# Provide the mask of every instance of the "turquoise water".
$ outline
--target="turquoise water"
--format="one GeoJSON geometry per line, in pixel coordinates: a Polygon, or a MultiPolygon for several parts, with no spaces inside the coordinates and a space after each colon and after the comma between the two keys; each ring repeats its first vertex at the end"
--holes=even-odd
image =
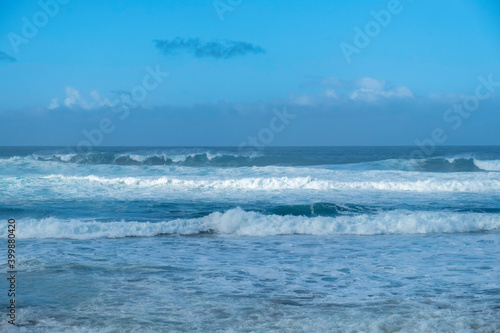
{"type": "MultiPolygon", "coordinates": [[[[64,148],[0,147],[0,215],[5,222],[0,234],[6,246],[8,218],[16,218],[17,288],[17,328],[2,320],[0,330],[16,332],[192,332],[260,332],[265,331],[288,332],[494,332],[500,330],[500,261],[498,257],[500,240],[500,147],[443,147],[423,160],[408,158],[415,147],[349,147],[267,148],[262,151],[242,151],[235,148],[131,148],[96,148],[93,153],[77,153],[64,148]]],[[[7,304],[6,292],[2,292],[2,303],[7,304]]],[[[0,265],[6,275],[6,261],[0,265]]],[[[8,289],[6,279],[0,288],[8,289]]]]}

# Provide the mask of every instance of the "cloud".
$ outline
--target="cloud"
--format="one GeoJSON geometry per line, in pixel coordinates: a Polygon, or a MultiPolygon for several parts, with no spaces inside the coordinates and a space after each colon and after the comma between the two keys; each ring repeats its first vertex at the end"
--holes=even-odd
{"type": "Polygon", "coordinates": [[[54,109],[58,108],[59,107],[58,98],[53,98],[50,103],[47,107],[47,108],[51,110],[54,109]]]}
{"type": "MultiPolygon", "coordinates": [[[[86,110],[96,109],[97,108],[107,106],[112,106],[112,103],[106,98],[102,99],[97,91],[93,90],[90,94],[92,100],[88,100],[81,96],[80,92],[76,89],[69,86],[65,88],[66,96],[63,100],[63,105],[68,108],[75,109],[73,108],[78,108],[86,110]]],[[[59,103],[59,98],[53,98],[47,107],[50,110],[58,108],[62,106],[59,103]]]]}
{"type": "Polygon", "coordinates": [[[68,107],[71,107],[75,105],[79,105],[83,107],[85,109],[88,104],[85,100],[81,98],[79,91],[71,87],[66,87],[66,95],[67,95],[64,101],[64,105],[68,107]]]}
{"type": "Polygon", "coordinates": [[[168,40],[154,40],[157,48],[162,51],[165,55],[170,54],[177,54],[181,52],[191,53],[196,57],[200,58],[205,57],[211,57],[217,59],[227,59],[248,54],[254,54],[265,53],[264,49],[259,46],[249,43],[237,41],[224,40],[220,41],[214,41],[203,43],[198,39],[182,39],[178,37],[170,41],[168,40]]]}
{"type": "Polygon", "coordinates": [[[330,97],[328,98],[339,99],[338,95],[334,89],[327,89],[325,92],[325,96],[330,97]]]}
{"type": "Polygon", "coordinates": [[[0,62],[16,62],[16,59],[3,52],[0,51],[0,62]]]}
{"type": "Polygon", "coordinates": [[[374,102],[378,101],[382,97],[390,98],[392,97],[399,98],[408,97],[412,97],[413,93],[407,88],[403,86],[395,87],[391,89],[387,88],[385,80],[378,80],[371,78],[366,77],[359,80],[357,84],[358,84],[359,88],[355,90],[351,93],[349,97],[353,100],[362,100],[368,102],[374,102]]]}
{"type": "Polygon", "coordinates": [[[309,79],[301,85],[302,92],[297,93],[289,96],[288,103],[302,106],[306,105],[317,106],[324,104],[329,105],[337,105],[355,102],[372,103],[380,102],[384,100],[389,101],[389,100],[406,98],[414,96],[411,90],[403,86],[390,86],[383,80],[379,80],[369,77],[365,77],[358,80],[343,80],[333,77],[315,78],[309,79]],[[309,93],[304,93],[305,89],[309,93]]]}

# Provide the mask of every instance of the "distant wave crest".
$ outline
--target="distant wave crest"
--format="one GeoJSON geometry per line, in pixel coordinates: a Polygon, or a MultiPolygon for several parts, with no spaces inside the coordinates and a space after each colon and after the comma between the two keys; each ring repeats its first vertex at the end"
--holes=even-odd
{"type": "MultiPolygon", "coordinates": [[[[340,167],[343,169],[366,170],[397,170],[406,171],[429,172],[469,172],[492,171],[500,171],[500,160],[480,160],[470,157],[459,157],[455,158],[438,158],[416,159],[392,159],[369,162],[364,162],[352,164],[347,164],[340,167]]],[[[337,166],[333,166],[333,170],[339,167],[337,166]]]]}
{"type": "Polygon", "coordinates": [[[468,156],[446,157],[435,157],[423,159],[387,159],[371,161],[357,161],[352,163],[325,158],[320,161],[307,160],[297,160],[292,157],[283,158],[283,156],[268,156],[261,152],[253,151],[249,152],[213,151],[151,151],[149,152],[139,152],[123,153],[109,152],[77,153],[35,153],[28,156],[15,156],[8,158],[0,159],[0,163],[5,162],[51,162],[94,165],[149,166],[174,165],[196,167],[212,166],[223,167],[268,166],[290,166],[323,165],[330,169],[343,170],[347,169],[358,170],[390,170],[428,172],[476,172],[487,171],[500,172],[500,160],[483,160],[468,156]]]}
{"type": "Polygon", "coordinates": [[[226,165],[231,166],[246,165],[248,161],[255,157],[255,154],[243,154],[223,153],[201,152],[177,153],[156,152],[147,154],[133,153],[98,153],[76,154],[59,154],[45,155],[33,154],[32,158],[37,161],[45,162],[47,161],[69,163],[98,165],[99,164],[124,165],[179,165],[194,166],[213,165],[222,166],[226,165]]]}

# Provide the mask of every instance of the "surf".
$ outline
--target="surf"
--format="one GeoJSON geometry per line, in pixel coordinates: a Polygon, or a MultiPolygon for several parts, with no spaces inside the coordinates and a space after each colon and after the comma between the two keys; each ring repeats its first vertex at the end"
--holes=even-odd
{"type": "MultiPolygon", "coordinates": [[[[116,238],[131,237],[151,237],[165,235],[207,235],[250,236],[259,237],[281,235],[349,235],[370,236],[396,234],[424,234],[498,231],[500,227],[500,214],[470,213],[420,211],[397,210],[370,214],[363,214],[332,217],[308,217],[300,215],[287,215],[265,214],[252,211],[246,211],[238,207],[224,212],[215,212],[200,218],[188,219],[180,219],[158,222],[110,221],[102,222],[93,220],[48,218],[42,219],[27,219],[19,222],[18,238],[25,239],[63,238],[74,239],[116,238]]],[[[6,232],[2,230],[1,237],[6,238],[6,232]]]]}

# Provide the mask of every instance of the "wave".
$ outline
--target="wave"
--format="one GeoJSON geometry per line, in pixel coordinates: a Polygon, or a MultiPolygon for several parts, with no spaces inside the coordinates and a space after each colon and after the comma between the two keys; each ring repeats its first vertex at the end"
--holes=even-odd
{"type": "Polygon", "coordinates": [[[442,158],[431,158],[418,161],[418,166],[416,171],[433,172],[473,172],[484,171],[477,167],[473,158],[454,158],[450,159],[442,158]]]}
{"type": "MultiPolygon", "coordinates": [[[[17,234],[18,238],[58,238],[81,239],[135,237],[149,237],[170,234],[189,235],[212,234],[219,235],[254,236],[291,235],[295,234],[306,235],[370,235],[395,234],[463,233],[467,232],[494,231],[500,229],[500,215],[475,213],[437,212],[416,212],[404,210],[398,210],[366,215],[330,217],[311,217],[287,215],[266,215],[251,211],[245,211],[239,208],[234,208],[223,213],[219,212],[212,213],[204,217],[192,219],[178,219],[170,221],[153,223],[147,222],[127,222],[123,221],[107,222],[75,220],[65,220],[50,218],[38,220],[32,219],[23,221],[19,220],[17,234]]],[[[6,238],[6,231],[2,230],[1,238],[6,238]]]]}
{"type": "MultiPolygon", "coordinates": [[[[350,180],[339,176],[335,177],[346,179],[340,180],[319,179],[308,176],[302,177],[258,177],[215,179],[202,179],[198,178],[188,179],[172,177],[123,177],[109,178],[92,175],[88,176],[74,176],[52,175],[49,176],[38,177],[36,181],[47,180],[54,186],[54,181],[58,181],[63,184],[71,183],[73,187],[77,184],[83,186],[91,184],[109,186],[137,188],[149,188],[153,187],[174,190],[260,190],[268,191],[273,190],[318,190],[322,191],[337,190],[364,190],[387,191],[432,192],[491,192],[500,191],[500,180],[489,177],[448,178],[430,177],[417,179],[405,177],[396,178],[394,174],[389,181],[386,174],[385,179],[362,181],[363,175],[356,175],[355,179],[350,180]]],[[[374,174],[367,174],[368,179],[374,179],[374,174]]],[[[11,180],[20,182],[16,177],[11,180]]],[[[26,184],[26,179],[21,180],[26,184]]],[[[4,180],[10,181],[10,177],[4,180]]]]}
{"type": "Polygon", "coordinates": [[[171,166],[206,167],[265,167],[270,166],[293,167],[314,167],[333,170],[386,170],[442,173],[467,172],[500,172],[500,148],[478,147],[458,150],[448,147],[435,155],[420,159],[412,158],[413,147],[379,147],[375,148],[337,147],[268,147],[264,150],[241,149],[234,147],[102,147],[90,152],[80,152],[75,148],[66,148],[60,147],[37,149],[19,148],[0,151],[0,165],[7,166],[11,163],[19,164],[28,163],[29,168],[34,162],[38,168],[40,162],[52,168],[57,166],[53,162],[69,165],[102,165],[135,166],[171,166]]]}
{"type": "Polygon", "coordinates": [[[250,161],[258,155],[252,154],[242,154],[202,152],[179,153],[173,152],[133,153],[103,153],[69,154],[59,154],[45,155],[33,154],[32,158],[37,161],[45,162],[47,161],[69,163],[97,165],[101,164],[122,165],[174,165],[197,166],[209,165],[224,166],[235,166],[251,164],[250,161]]]}
{"type": "MultiPolygon", "coordinates": [[[[265,157],[259,152],[255,151],[246,152],[232,151],[222,151],[191,149],[183,149],[179,150],[173,149],[171,150],[154,150],[142,151],[116,152],[100,152],[78,153],[73,152],[69,153],[65,152],[38,152],[22,156],[13,156],[0,158],[0,162],[5,163],[23,161],[28,162],[32,161],[39,162],[56,162],[68,164],[111,165],[121,165],[125,166],[130,165],[173,165],[196,166],[212,165],[219,166],[237,166],[242,165],[249,166],[253,165],[252,160],[265,157]]],[[[262,164],[272,164],[272,161],[267,161],[262,164]]]]}
{"type": "Polygon", "coordinates": [[[474,160],[474,163],[479,169],[487,171],[500,171],[500,160],[474,160]]]}
{"type": "Polygon", "coordinates": [[[344,204],[339,204],[324,202],[318,202],[311,204],[304,204],[282,205],[274,206],[265,210],[266,213],[270,213],[276,215],[284,216],[288,215],[312,217],[317,216],[328,216],[332,217],[336,216],[354,214],[367,214],[376,212],[376,208],[365,205],[351,204],[346,203],[344,204]]]}
{"type": "Polygon", "coordinates": [[[325,166],[329,169],[340,170],[390,170],[428,172],[465,172],[500,171],[500,160],[481,160],[471,156],[437,157],[422,159],[387,159],[349,162],[347,159],[337,160],[324,159],[320,161],[302,160],[298,156],[276,155],[266,155],[262,152],[186,151],[149,151],[147,152],[104,152],[82,153],[34,153],[28,156],[16,156],[0,159],[0,161],[6,163],[23,161],[46,162],[54,162],[71,164],[138,166],[158,166],[165,165],[199,167],[209,166],[222,167],[282,166],[325,166]]]}
{"type": "Polygon", "coordinates": [[[375,170],[395,170],[406,171],[429,172],[440,172],[444,173],[449,172],[470,172],[493,171],[500,171],[500,160],[480,160],[473,158],[466,158],[461,157],[457,158],[439,158],[417,159],[391,159],[376,161],[342,165],[332,165],[330,169],[375,170]]]}

